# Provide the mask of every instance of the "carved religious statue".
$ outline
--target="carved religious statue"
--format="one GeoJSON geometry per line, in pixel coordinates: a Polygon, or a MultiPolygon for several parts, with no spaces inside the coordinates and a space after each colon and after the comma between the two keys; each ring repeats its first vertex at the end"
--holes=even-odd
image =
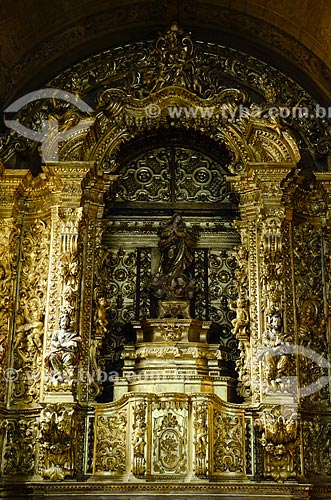
{"type": "Polygon", "coordinates": [[[68,313],[64,313],[60,316],[59,323],[59,329],[54,332],[51,339],[49,350],[45,357],[45,365],[51,370],[54,377],[54,381],[63,382],[66,377],[70,380],[77,364],[78,352],[78,346],[81,341],[81,337],[72,330],[70,326],[70,317],[68,313]]]}
{"type": "Polygon", "coordinates": [[[278,312],[274,312],[270,317],[268,327],[264,333],[263,338],[264,351],[263,355],[265,364],[264,366],[265,376],[269,385],[272,389],[282,391],[285,389],[284,384],[284,377],[289,375],[289,347],[290,338],[283,330],[283,322],[281,314],[278,312]]]}
{"type": "Polygon", "coordinates": [[[194,260],[193,249],[197,241],[198,237],[194,232],[188,229],[180,214],[174,214],[169,223],[160,229],[158,233],[160,238],[159,242],[160,258],[159,270],[157,274],[153,276],[150,285],[152,292],[156,298],[170,300],[192,300],[195,289],[195,281],[192,277],[190,270],[194,260]]]}
{"type": "Polygon", "coordinates": [[[195,245],[197,241],[197,235],[187,229],[186,225],[182,218],[182,216],[178,214],[174,214],[169,224],[168,224],[159,231],[160,242],[159,240],[159,248],[161,253],[160,268],[160,272],[163,274],[182,275],[190,267],[193,262],[193,254],[192,249],[195,245]]]}

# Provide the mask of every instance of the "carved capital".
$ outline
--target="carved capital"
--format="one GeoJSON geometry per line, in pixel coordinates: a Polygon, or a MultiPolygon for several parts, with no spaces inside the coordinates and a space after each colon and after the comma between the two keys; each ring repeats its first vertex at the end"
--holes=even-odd
{"type": "Polygon", "coordinates": [[[329,172],[316,172],[314,173],[316,180],[316,186],[317,188],[320,192],[327,206],[327,218],[330,219],[331,217],[331,173],[329,172]]]}
{"type": "Polygon", "coordinates": [[[17,203],[22,196],[24,192],[28,187],[32,179],[32,175],[28,170],[10,169],[4,169],[3,164],[0,164],[0,217],[10,217],[14,215],[17,203]]]}
{"type": "Polygon", "coordinates": [[[257,214],[269,214],[285,205],[285,198],[291,184],[293,174],[297,172],[295,163],[285,162],[281,163],[250,163],[246,172],[242,175],[234,177],[228,177],[228,181],[234,191],[240,195],[240,207],[243,218],[255,218],[257,214]]]}
{"type": "Polygon", "coordinates": [[[83,193],[82,183],[89,171],[93,168],[94,162],[75,161],[65,162],[60,163],[56,162],[49,162],[42,168],[52,186],[53,198],[53,204],[64,206],[75,206],[80,205],[83,193]]]}

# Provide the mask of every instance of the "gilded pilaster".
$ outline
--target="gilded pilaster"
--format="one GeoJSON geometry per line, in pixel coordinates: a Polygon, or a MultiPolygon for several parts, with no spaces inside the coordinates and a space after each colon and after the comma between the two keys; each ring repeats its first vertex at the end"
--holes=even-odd
{"type": "Polygon", "coordinates": [[[300,367],[300,380],[303,411],[302,433],[304,456],[304,470],[306,477],[329,483],[331,475],[331,462],[330,440],[331,426],[330,403],[330,354],[331,278],[330,254],[331,248],[331,173],[315,173],[316,183],[315,190],[299,200],[298,207],[304,215],[296,229],[296,276],[299,342],[303,352],[300,367]]]}
{"type": "Polygon", "coordinates": [[[79,313],[83,260],[83,236],[86,224],[82,204],[82,182],[92,166],[91,163],[79,162],[65,164],[49,163],[44,168],[49,184],[53,186],[50,207],[51,214],[50,263],[48,281],[47,299],[48,307],[45,319],[47,327],[47,333],[44,344],[44,371],[42,395],[42,399],[49,402],[58,400],[57,395],[61,395],[62,400],[73,401],[76,397],[78,385],[77,380],[77,374],[80,357],[81,339],[79,328],[79,313]]]}
{"type": "Polygon", "coordinates": [[[19,244],[22,219],[19,213],[21,198],[31,179],[31,174],[25,170],[5,170],[2,164],[0,166],[0,253],[1,257],[0,262],[0,360],[0,376],[1,380],[0,391],[0,401],[4,403],[6,392],[9,387],[9,383],[15,376],[15,372],[11,370],[12,335],[14,315],[13,316],[17,284],[17,273],[19,253],[19,244]]]}
{"type": "MultiPolygon", "coordinates": [[[[296,367],[295,348],[296,336],[294,320],[294,292],[292,255],[292,212],[287,207],[287,199],[293,188],[293,179],[296,172],[294,163],[276,163],[274,164],[250,164],[245,175],[229,179],[234,189],[240,196],[240,206],[241,219],[237,225],[242,237],[242,244],[239,254],[247,254],[248,297],[246,301],[249,305],[245,328],[238,329],[235,324],[234,332],[241,343],[243,361],[237,364],[240,380],[239,388],[245,388],[241,395],[248,397],[248,380],[250,380],[251,402],[255,405],[259,405],[261,410],[259,424],[262,433],[260,443],[264,449],[264,474],[280,481],[296,475],[294,461],[296,450],[296,432],[291,438],[292,448],[283,449],[283,457],[280,464],[277,455],[277,446],[285,444],[285,437],[277,444],[273,443],[268,431],[269,422],[271,429],[273,420],[281,421],[274,415],[280,413],[285,427],[290,425],[282,413],[283,408],[292,409],[289,422],[297,412],[297,383],[293,384],[297,371],[296,367]]],[[[239,288],[239,304],[241,292],[244,301],[246,287],[242,284],[239,288]]],[[[241,268],[237,249],[237,260],[241,268]]]]}

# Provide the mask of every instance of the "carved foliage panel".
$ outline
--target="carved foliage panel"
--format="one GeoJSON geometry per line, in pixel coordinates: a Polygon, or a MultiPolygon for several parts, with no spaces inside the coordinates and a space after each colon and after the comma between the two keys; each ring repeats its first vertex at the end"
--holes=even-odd
{"type": "Polygon", "coordinates": [[[153,404],[152,417],[152,447],[153,451],[152,464],[152,474],[163,475],[186,474],[188,467],[187,444],[188,420],[188,409],[186,404],[162,404],[161,402],[153,404]]]}
{"type": "Polygon", "coordinates": [[[25,475],[30,476],[34,473],[35,467],[35,447],[37,435],[37,423],[35,417],[29,418],[22,415],[16,419],[7,419],[2,422],[1,429],[4,438],[3,441],[3,447],[4,451],[2,469],[3,475],[25,475]]]}
{"type": "Polygon", "coordinates": [[[322,247],[323,243],[322,229],[307,222],[294,228],[294,254],[297,316],[298,320],[298,343],[303,353],[299,358],[300,368],[299,372],[301,392],[304,403],[330,405],[328,386],[319,387],[319,378],[329,375],[325,367],[327,360],[327,319],[325,314],[323,284],[324,280],[322,247]]]}
{"type": "Polygon", "coordinates": [[[83,434],[83,429],[76,409],[72,407],[56,403],[45,406],[41,412],[39,426],[39,456],[38,471],[40,475],[53,481],[62,480],[66,477],[73,477],[76,471],[77,459],[78,436],[83,434]]]}
{"type": "Polygon", "coordinates": [[[42,220],[36,220],[24,230],[22,245],[22,262],[20,278],[19,305],[16,320],[16,329],[13,348],[14,352],[14,368],[18,376],[13,384],[12,395],[12,402],[16,404],[20,401],[28,403],[39,398],[39,379],[42,363],[44,323],[48,277],[50,234],[50,226],[42,220]]]}
{"type": "Polygon", "coordinates": [[[311,417],[303,422],[303,430],[302,434],[303,438],[304,454],[304,467],[305,473],[308,477],[325,476],[331,476],[331,422],[322,419],[316,415],[312,415],[311,417]]]}
{"type": "Polygon", "coordinates": [[[212,473],[216,475],[221,475],[229,473],[233,473],[241,475],[245,473],[245,434],[244,430],[245,426],[243,416],[239,415],[233,415],[225,413],[215,408],[213,412],[213,469],[212,473]]]}
{"type": "MultiPolygon", "coordinates": [[[[5,376],[5,371],[8,366],[8,357],[9,351],[10,333],[12,325],[13,305],[13,295],[15,288],[15,282],[17,274],[18,239],[20,234],[20,229],[13,220],[2,220],[0,223],[0,309],[0,377],[2,381],[5,376]]],[[[4,398],[6,386],[2,383],[0,386],[0,401],[4,398]]]]}
{"type": "Polygon", "coordinates": [[[100,415],[95,418],[95,442],[94,465],[94,473],[98,474],[119,475],[124,474],[126,467],[126,450],[127,430],[128,418],[126,408],[108,415],[100,415]]]}

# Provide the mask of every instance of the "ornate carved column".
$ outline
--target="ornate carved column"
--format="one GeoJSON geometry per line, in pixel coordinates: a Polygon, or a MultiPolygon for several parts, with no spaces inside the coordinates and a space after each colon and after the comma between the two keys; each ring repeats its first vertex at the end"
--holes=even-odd
{"type": "Polygon", "coordinates": [[[81,344],[79,317],[83,255],[83,240],[86,223],[82,205],[82,182],[93,165],[89,162],[71,162],[67,164],[48,163],[43,169],[52,188],[52,196],[50,201],[51,223],[49,279],[48,280],[47,300],[48,306],[45,319],[47,327],[44,345],[44,353],[45,365],[43,381],[42,400],[47,401],[56,401],[60,398],[56,396],[61,394],[61,401],[73,402],[76,397],[77,389],[77,379],[76,375],[80,356],[81,344]]]}
{"type": "Polygon", "coordinates": [[[0,377],[1,381],[0,388],[0,402],[9,404],[9,384],[15,377],[15,373],[12,367],[13,362],[12,357],[12,336],[17,285],[17,276],[22,217],[19,211],[21,197],[31,181],[31,174],[26,170],[5,170],[4,166],[0,163],[0,267],[0,377]]]}
{"type": "Polygon", "coordinates": [[[300,197],[297,201],[298,208],[304,215],[295,230],[296,256],[296,275],[298,318],[298,334],[300,347],[303,352],[300,362],[300,374],[301,396],[303,411],[303,432],[304,466],[305,475],[309,478],[330,483],[331,471],[331,457],[330,440],[331,426],[330,345],[331,287],[331,174],[327,172],[315,173],[316,182],[314,191],[308,192],[302,192],[300,197]]]}
{"type": "MultiPolygon", "coordinates": [[[[38,344],[40,330],[40,324],[32,319],[19,322],[24,317],[19,314],[23,302],[26,308],[25,313],[34,315],[36,303],[32,295],[33,286],[28,286],[27,280],[32,260],[38,261],[39,252],[33,252],[28,258],[27,249],[32,241],[31,234],[33,223],[27,222],[24,227],[24,213],[27,207],[24,201],[26,197],[32,182],[32,176],[28,170],[4,170],[1,165],[0,186],[0,247],[1,251],[0,268],[1,305],[0,322],[0,355],[1,399],[0,420],[1,469],[2,475],[11,477],[16,476],[25,477],[33,475],[35,462],[34,449],[37,429],[36,422],[36,414],[33,406],[34,386],[32,381],[30,394],[27,385],[27,374],[36,367],[35,363],[38,357],[38,350],[35,344],[33,357],[28,347],[34,338],[38,344]],[[22,332],[16,333],[23,325],[30,325],[24,329],[24,337],[22,332]],[[25,406],[25,413],[20,413],[16,410],[25,406]],[[27,412],[26,407],[29,402],[31,406],[27,412]]],[[[37,293],[39,281],[36,275],[34,282],[35,288],[33,292],[37,293]]]]}
{"type": "Polygon", "coordinates": [[[240,196],[240,209],[241,219],[238,223],[238,228],[241,234],[242,246],[237,249],[238,271],[238,297],[233,331],[239,340],[243,352],[238,364],[241,394],[255,406],[259,404],[261,409],[259,423],[262,433],[260,442],[264,448],[264,475],[280,480],[295,476],[294,456],[296,449],[297,372],[295,352],[296,336],[294,304],[294,295],[292,233],[292,212],[288,200],[295,184],[296,169],[294,163],[249,164],[246,174],[230,179],[233,188],[240,196]],[[273,421],[288,431],[288,437],[280,428],[272,436],[273,421]],[[281,459],[277,454],[282,446],[281,459]]]}
{"type": "MultiPolygon", "coordinates": [[[[40,421],[40,437],[38,474],[44,477],[57,480],[83,473],[83,461],[84,439],[75,440],[76,433],[84,437],[85,417],[90,389],[97,383],[93,379],[98,363],[96,357],[105,331],[100,334],[99,327],[95,333],[93,327],[94,319],[92,309],[94,299],[102,308],[102,301],[98,302],[101,297],[95,297],[93,280],[95,263],[95,253],[100,244],[102,233],[102,221],[98,221],[103,216],[104,193],[111,181],[111,176],[97,173],[92,162],[70,162],[61,164],[50,163],[43,169],[52,188],[52,198],[50,204],[51,215],[50,264],[47,296],[48,308],[46,317],[47,333],[44,344],[44,369],[42,394],[43,408],[40,421]],[[70,442],[69,450],[61,445],[62,440],[70,442]],[[49,436],[49,421],[54,428],[49,436]],[[59,453],[53,453],[54,446],[58,448],[59,453]]],[[[97,316],[103,317],[102,312],[98,310],[97,316]]]]}
{"type": "Polygon", "coordinates": [[[37,475],[54,480],[58,480],[75,475],[77,471],[78,455],[78,441],[75,437],[78,432],[84,433],[84,413],[80,403],[79,392],[81,384],[79,378],[79,365],[84,359],[82,338],[85,332],[81,329],[81,282],[83,278],[85,251],[86,218],[83,207],[83,181],[93,166],[91,162],[69,162],[67,163],[49,163],[44,168],[44,176],[51,192],[49,200],[49,258],[48,277],[46,284],[47,307],[45,313],[45,333],[43,345],[43,356],[40,398],[42,407],[38,427],[38,461],[36,471],[37,475]]]}

